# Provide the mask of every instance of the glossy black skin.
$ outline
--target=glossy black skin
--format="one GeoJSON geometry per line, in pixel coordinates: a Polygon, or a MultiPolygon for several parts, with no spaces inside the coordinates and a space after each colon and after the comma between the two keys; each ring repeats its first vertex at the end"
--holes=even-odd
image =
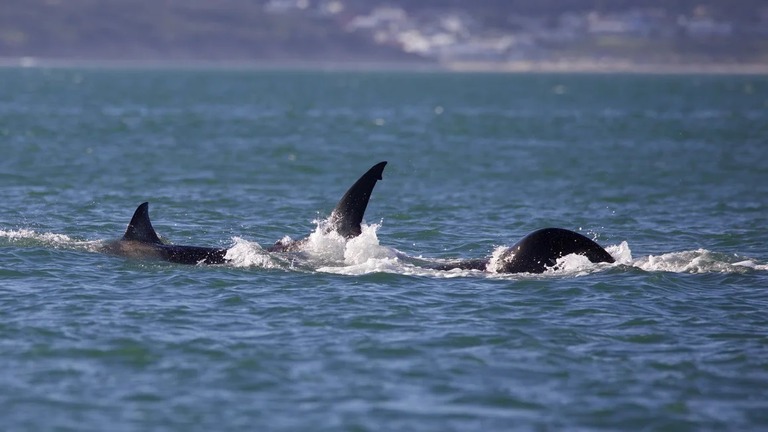
{"type": "Polygon", "coordinates": [[[227,250],[223,249],[192,246],[164,244],[150,245],[139,242],[123,241],[117,246],[111,246],[111,253],[123,256],[142,259],[156,259],[181,264],[188,264],[192,265],[201,264],[222,264],[228,262],[225,258],[227,250]]]}
{"type": "MultiPolygon", "coordinates": [[[[346,192],[337,204],[331,214],[330,218],[329,231],[335,231],[348,240],[361,234],[361,224],[372,192],[378,180],[382,180],[383,170],[388,162],[384,161],[373,166],[354,183],[346,192]]],[[[300,249],[306,239],[292,242],[279,241],[266,250],[270,252],[288,252],[300,249]]]]}
{"type": "MultiPolygon", "coordinates": [[[[602,247],[592,240],[582,235],[572,231],[560,228],[545,228],[530,233],[514,245],[500,257],[500,267],[494,271],[501,273],[543,273],[548,268],[556,264],[557,259],[570,254],[578,254],[586,256],[591,262],[596,263],[604,262],[609,263],[615,262],[614,258],[602,247]]],[[[487,268],[490,260],[475,259],[466,260],[434,267],[439,270],[461,269],[466,270],[494,270],[487,268]]]]}
{"type": "MultiPolygon", "coordinates": [[[[599,245],[590,239],[575,232],[559,228],[546,228],[532,232],[516,243],[499,259],[500,267],[495,269],[488,269],[489,259],[474,259],[455,262],[431,267],[437,270],[450,270],[455,269],[493,271],[500,273],[541,273],[556,264],[557,259],[570,254],[580,254],[586,256],[593,263],[603,262],[614,263],[613,257],[599,245]]],[[[153,258],[181,264],[221,264],[226,262],[227,249],[165,244],[160,240],[151,224],[148,213],[148,203],[143,203],[137,209],[124,235],[120,240],[109,243],[103,248],[105,252],[133,258],[153,258]]],[[[380,162],[370,169],[353,184],[338,203],[331,214],[329,231],[334,230],[346,238],[353,238],[361,234],[361,223],[373,189],[382,175],[387,162],[380,162]]],[[[300,240],[295,242],[279,242],[266,250],[272,252],[289,252],[298,250],[305,240],[300,240]]]]}
{"type": "Polygon", "coordinates": [[[119,240],[106,244],[103,252],[133,258],[156,259],[182,264],[221,264],[226,262],[225,256],[227,249],[179,245],[164,244],[157,235],[149,219],[148,208],[149,203],[145,202],[137,208],[129,224],[123,237],[119,240]]]}
{"type": "MultiPolygon", "coordinates": [[[[148,212],[148,203],[144,202],[137,208],[122,238],[108,243],[102,248],[103,252],[126,257],[144,259],[157,259],[182,264],[222,264],[227,262],[226,257],[227,249],[166,244],[158,237],[151,223],[148,212]]],[[[383,161],[373,166],[350,187],[335,207],[330,218],[329,231],[334,230],[346,238],[357,237],[361,232],[361,223],[373,189],[378,181],[382,179],[382,174],[387,162],[383,161]]],[[[279,242],[266,250],[270,252],[288,252],[298,250],[305,240],[294,242],[279,242]]]]}

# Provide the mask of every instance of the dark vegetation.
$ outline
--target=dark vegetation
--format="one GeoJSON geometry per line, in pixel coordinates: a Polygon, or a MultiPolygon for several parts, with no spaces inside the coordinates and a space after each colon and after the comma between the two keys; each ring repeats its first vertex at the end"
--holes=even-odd
{"type": "Polygon", "coordinates": [[[294,13],[276,15],[265,13],[262,2],[249,0],[203,1],[141,0],[4,0],[0,12],[0,56],[7,57],[33,56],[38,57],[80,59],[126,59],[149,60],[160,59],[247,60],[299,58],[318,60],[351,57],[362,59],[395,59],[407,57],[394,48],[377,46],[366,39],[348,34],[331,20],[294,13]]]}

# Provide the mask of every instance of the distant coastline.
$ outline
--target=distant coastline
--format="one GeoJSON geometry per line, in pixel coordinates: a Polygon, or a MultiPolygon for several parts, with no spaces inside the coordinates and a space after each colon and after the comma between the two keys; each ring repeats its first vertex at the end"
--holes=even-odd
{"type": "Polygon", "coordinates": [[[161,60],[149,59],[76,59],[25,57],[18,58],[6,57],[0,57],[0,67],[7,68],[76,68],[99,69],[178,69],[255,70],[285,70],[374,71],[378,70],[405,71],[434,71],[449,70],[436,63],[426,61],[420,62],[351,60],[333,61],[291,59],[269,60],[208,60],[186,59],[161,60]]]}
{"type": "Polygon", "coordinates": [[[0,12],[0,65],[17,67],[172,68],[429,71],[503,73],[619,73],[652,74],[768,74],[768,6],[765,0],[695,0],[675,2],[660,0],[571,0],[564,2],[478,0],[470,2],[387,0],[229,0],[225,2],[160,2],[153,0],[102,2],[91,0],[4,0],[0,12]]]}
{"type": "Polygon", "coordinates": [[[698,63],[682,64],[636,63],[618,60],[597,62],[585,60],[569,60],[567,61],[521,61],[499,62],[453,62],[443,65],[448,70],[462,72],[532,73],[538,72],[545,73],[620,73],[643,74],[731,74],[754,75],[768,75],[768,64],[749,63],[698,63]]]}
{"type": "Polygon", "coordinates": [[[314,70],[337,71],[383,71],[481,73],[586,73],[649,74],[715,74],[768,75],[768,64],[760,63],[701,63],[679,64],[637,63],[618,60],[602,61],[580,60],[545,61],[458,61],[438,62],[378,61],[352,60],[330,61],[289,59],[256,61],[252,60],[153,60],[76,59],[23,57],[18,58],[0,57],[0,68],[75,68],[98,69],[205,69],[258,70],[314,70]]]}

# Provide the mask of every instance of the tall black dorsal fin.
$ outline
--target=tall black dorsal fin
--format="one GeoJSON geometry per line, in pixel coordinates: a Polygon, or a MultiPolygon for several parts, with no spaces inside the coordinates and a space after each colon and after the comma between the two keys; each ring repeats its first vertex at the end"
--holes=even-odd
{"type": "Polygon", "coordinates": [[[122,239],[123,240],[137,241],[139,242],[157,244],[162,244],[162,242],[157,235],[150,221],[148,211],[149,202],[144,202],[137,208],[132,218],[122,239]]]}
{"type": "Polygon", "coordinates": [[[335,207],[330,218],[333,229],[345,238],[351,238],[361,234],[361,223],[365,212],[373,189],[377,181],[382,179],[382,174],[387,162],[383,161],[375,165],[359,178],[347,191],[335,207]]]}

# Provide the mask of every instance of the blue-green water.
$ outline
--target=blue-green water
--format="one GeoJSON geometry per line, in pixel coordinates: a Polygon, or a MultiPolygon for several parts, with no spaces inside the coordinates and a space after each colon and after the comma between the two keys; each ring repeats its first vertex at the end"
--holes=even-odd
{"type": "Polygon", "coordinates": [[[0,69],[0,416],[3,430],[418,430],[601,429],[624,430],[757,430],[768,426],[768,76],[493,75],[253,71],[0,69]],[[541,275],[500,275],[471,271],[440,272],[417,267],[413,259],[483,258],[546,225],[578,230],[606,246],[619,262],[597,266],[569,256],[560,269],[541,275]],[[149,200],[155,229],[172,243],[231,248],[229,265],[204,267],[129,260],[95,252],[102,242],[120,237],[137,204],[149,200]],[[369,205],[365,233],[349,243],[315,233],[302,262],[261,249],[284,237],[305,238],[359,175],[380,160],[390,161],[369,205]]]}

